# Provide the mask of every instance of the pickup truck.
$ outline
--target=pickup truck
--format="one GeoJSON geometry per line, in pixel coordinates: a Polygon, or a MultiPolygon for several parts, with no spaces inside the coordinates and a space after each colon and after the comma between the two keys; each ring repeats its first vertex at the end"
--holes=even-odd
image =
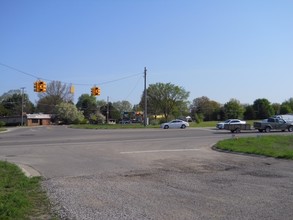
{"type": "Polygon", "coordinates": [[[269,118],[259,122],[254,122],[253,126],[256,130],[257,128],[259,132],[264,132],[262,131],[269,132],[272,130],[279,130],[283,131],[287,130],[290,132],[292,132],[293,130],[293,121],[286,121],[280,118],[269,118]]]}

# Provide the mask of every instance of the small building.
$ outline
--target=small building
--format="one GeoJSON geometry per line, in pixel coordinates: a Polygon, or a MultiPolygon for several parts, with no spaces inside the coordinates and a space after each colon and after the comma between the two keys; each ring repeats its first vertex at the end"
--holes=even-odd
{"type": "Polygon", "coordinates": [[[27,114],[26,117],[26,125],[29,126],[47,125],[49,125],[51,124],[51,115],[47,114],[36,113],[34,114],[27,114]]]}

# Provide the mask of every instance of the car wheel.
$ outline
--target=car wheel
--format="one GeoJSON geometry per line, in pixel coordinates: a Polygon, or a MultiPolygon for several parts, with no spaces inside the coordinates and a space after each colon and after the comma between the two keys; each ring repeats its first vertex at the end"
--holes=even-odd
{"type": "Polygon", "coordinates": [[[293,126],[289,126],[288,131],[291,132],[293,131],[293,126]]]}
{"type": "Polygon", "coordinates": [[[270,127],[266,127],[265,130],[265,132],[269,133],[271,130],[271,128],[270,127]]]}
{"type": "Polygon", "coordinates": [[[169,127],[170,126],[166,125],[165,124],[164,129],[168,129],[169,127]]]}
{"type": "Polygon", "coordinates": [[[187,126],[183,124],[181,127],[181,129],[185,129],[186,127],[187,126]]]}
{"type": "Polygon", "coordinates": [[[258,129],[259,132],[263,132],[263,129],[258,129]]]}

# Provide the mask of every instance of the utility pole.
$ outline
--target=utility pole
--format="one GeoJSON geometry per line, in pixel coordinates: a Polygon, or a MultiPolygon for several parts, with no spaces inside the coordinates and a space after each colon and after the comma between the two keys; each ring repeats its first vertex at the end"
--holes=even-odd
{"type": "Polygon", "coordinates": [[[144,71],[144,125],[146,128],[147,124],[147,95],[146,80],[147,70],[145,66],[144,71]]]}
{"type": "Polygon", "coordinates": [[[107,113],[106,111],[107,119],[107,124],[109,124],[109,96],[107,96],[107,113]]]}
{"type": "Polygon", "coordinates": [[[23,109],[24,105],[23,107],[24,103],[24,99],[23,101],[24,95],[24,91],[25,87],[21,87],[21,126],[23,126],[23,120],[24,122],[23,117],[23,109]]]}

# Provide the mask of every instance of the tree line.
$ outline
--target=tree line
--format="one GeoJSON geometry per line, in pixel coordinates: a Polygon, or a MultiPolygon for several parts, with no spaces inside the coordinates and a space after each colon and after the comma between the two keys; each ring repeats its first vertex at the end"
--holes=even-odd
{"type": "MultiPolygon", "coordinates": [[[[147,89],[147,94],[148,112],[152,115],[158,115],[163,114],[165,120],[187,116],[190,116],[195,122],[208,121],[214,121],[225,120],[229,118],[236,118],[248,120],[263,119],[279,114],[288,114],[293,113],[293,97],[280,104],[278,103],[271,103],[267,98],[261,98],[257,99],[251,104],[241,104],[239,100],[233,98],[225,104],[220,104],[219,102],[212,100],[205,96],[195,98],[191,103],[188,101],[189,93],[183,88],[170,83],[157,83],[155,84],[151,84],[147,89]]],[[[140,107],[143,107],[144,101],[144,93],[140,103],[140,107]]]]}
{"type": "MultiPolygon", "coordinates": [[[[261,98],[257,99],[251,104],[241,104],[239,100],[233,98],[226,103],[222,104],[205,96],[195,98],[192,102],[188,101],[190,93],[182,87],[169,83],[155,83],[148,86],[147,91],[147,107],[148,117],[154,122],[158,123],[175,118],[183,118],[189,115],[195,122],[208,121],[215,121],[224,120],[230,118],[236,118],[248,120],[260,119],[264,119],[277,114],[286,114],[293,113],[293,98],[290,98],[282,103],[271,103],[267,98],[261,98]]],[[[34,105],[29,99],[27,94],[22,94],[20,90],[12,90],[0,96],[0,116],[17,116],[23,113],[41,113],[54,115],[54,122],[71,123],[104,123],[108,119],[112,119],[117,121],[121,120],[121,112],[144,111],[145,96],[144,92],[142,93],[140,103],[133,106],[129,101],[107,102],[103,100],[97,100],[97,98],[88,94],[82,94],[75,105],[73,102],[73,95],[70,91],[70,87],[58,81],[53,81],[47,84],[47,92],[38,94],[38,101],[34,105]]]]}

